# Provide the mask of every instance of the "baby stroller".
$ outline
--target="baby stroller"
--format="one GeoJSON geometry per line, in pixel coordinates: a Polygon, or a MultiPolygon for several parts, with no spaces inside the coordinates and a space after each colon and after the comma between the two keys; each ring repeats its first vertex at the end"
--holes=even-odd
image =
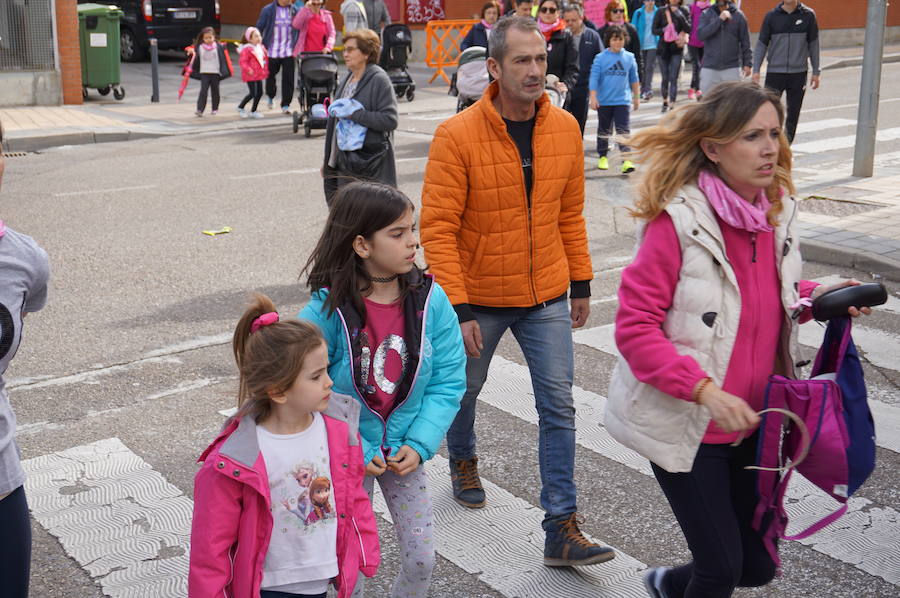
{"type": "Polygon", "coordinates": [[[312,129],[325,129],[327,125],[327,104],[330,100],[330,96],[335,92],[337,84],[337,60],[333,54],[325,54],[317,52],[304,53],[298,56],[299,65],[298,72],[298,98],[301,111],[293,111],[293,128],[294,134],[298,132],[300,125],[304,126],[305,137],[310,137],[312,129]]]}
{"type": "Polygon", "coordinates": [[[546,94],[549,98],[552,105],[563,109],[568,99],[568,93],[563,94],[557,90],[556,85],[559,81],[558,77],[552,74],[546,76],[545,91],[546,94]]]}
{"type": "Polygon", "coordinates": [[[450,94],[457,96],[457,113],[475,103],[483,94],[489,83],[489,76],[486,65],[487,49],[480,46],[472,46],[459,54],[458,67],[451,80],[450,94]]]}
{"type": "Polygon", "coordinates": [[[386,26],[382,33],[382,49],[379,63],[389,76],[397,98],[405,96],[408,101],[412,101],[415,96],[415,84],[407,70],[407,60],[412,48],[412,35],[409,27],[404,24],[392,24],[386,26]]]}

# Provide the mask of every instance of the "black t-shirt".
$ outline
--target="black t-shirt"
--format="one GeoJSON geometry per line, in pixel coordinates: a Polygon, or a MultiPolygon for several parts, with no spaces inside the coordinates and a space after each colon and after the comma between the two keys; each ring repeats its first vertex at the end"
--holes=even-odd
{"type": "Polygon", "coordinates": [[[514,121],[504,118],[507,130],[517,147],[522,161],[521,165],[523,172],[525,183],[527,199],[530,207],[533,181],[532,163],[533,159],[532,146],[532,141],[535,122],[534,117],[527,121],[514,121]]]}

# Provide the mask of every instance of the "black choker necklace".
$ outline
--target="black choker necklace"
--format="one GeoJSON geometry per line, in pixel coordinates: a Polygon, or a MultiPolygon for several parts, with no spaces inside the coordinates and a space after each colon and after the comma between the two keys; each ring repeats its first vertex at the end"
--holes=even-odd
{"type": "Polygon", "coordinates": [[[373,282],[382,283],[388,283],[393,281],[398,278],[398,274],[395,274],[389,277],[378,277],[372,276],[370,277],[373,282]]]}

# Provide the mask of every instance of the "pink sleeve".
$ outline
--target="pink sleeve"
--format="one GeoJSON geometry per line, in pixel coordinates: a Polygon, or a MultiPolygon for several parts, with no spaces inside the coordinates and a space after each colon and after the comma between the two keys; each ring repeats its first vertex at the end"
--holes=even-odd
{"type": "Polygon", "coordinates": [[[353,485],[355,494],[351,501],[353,521],[360,540],[362,553],[360,560],[360,571],[367,577],[373,577],[377,572],[380,562],[380,546],[377,525],[370,498],[362,484],[362,480],[365,475],[365,467],[363,460],[360,438],[359,445],[349,448],[355,463],[353,465],[361,469],[358,483],[353,485]]]}
{"type": "Polygon", "coordinates": [[[188,598],[200,598],[223,595],[232,578],[232,565],[229,556],[232,546],[236,543],[241,512],[241,488],[238,483],[217,472],[210,466],[204,464],[195,476],[194,502],[189,563],[188,598]]]}
{"type": "Polygon", "coordinates": [[[335,42],[336,36],[336,32],[332,16],[329,12],[328,14],[327,23],[328,32],[328,36],[324,50],[329,52],[333,50],[335,42]]]}
{"type": "MultiPolygon", "coordinates": [[[[821,285],[819,283],[802,279],[799,283],[799,294],[801,299],[810,297],[814,289],[821,285]]],[[[805,306],[799,317],[798,322],[800,324],[810,321],[812,318],[812,309],[805,306]]]]}
{"type": "Polygon", "coordinates": [[[707,375],[692,357],[679,354],[662,329],[668,310],[671,306],[681,267],[681,248],[670,217],[664,212],[648,224],[643,240],[635,260],[623,271],[619,292],[619,307],[616,317],[615,338],[618,349],[628,364],[637,379],[677,398],[691,400],[692,392],[698,381],[707,375]]]}

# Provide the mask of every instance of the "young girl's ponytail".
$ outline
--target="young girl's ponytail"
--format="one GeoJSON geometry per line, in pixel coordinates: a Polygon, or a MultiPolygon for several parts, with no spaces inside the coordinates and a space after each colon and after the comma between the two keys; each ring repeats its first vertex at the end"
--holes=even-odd
{"type": "Polygon", "coordinates": [[[295,319],[280,321],[274,304],[269,297],[257,293],[252,295],[250,304],[239,320],[233,336],[232,347],[239,373],[238,412],[235,417],[239,418],[250,414],[258,421],[268,416],[271,410],[270,394],[283,394],[291,387],[302,369],[303,361],[308,353],[322,344],[324,340],[320,331],[315,325],[306,321],[295,319]]]}

